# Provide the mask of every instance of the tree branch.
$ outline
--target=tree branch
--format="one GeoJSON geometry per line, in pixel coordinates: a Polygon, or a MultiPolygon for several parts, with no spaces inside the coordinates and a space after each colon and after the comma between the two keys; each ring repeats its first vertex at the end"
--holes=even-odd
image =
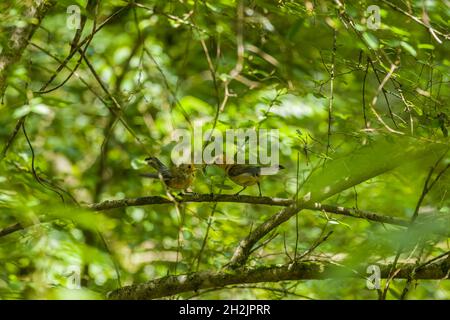
{"type": "MultiPolygon", "coordinates": [[[[294,204],[294,200],[283,198],[259,197],[255,196],[241,195],[215,194],[186,194],[177,197],[177,202],[182,203],[197,202],[195,203],[206,202],[221,202],[242,203],[275,206],[288,207],[294,204]]],[[[368,211],[338,206],[316,203],[301,203],[299,210],[304,209],[322,211],[347,216],[400,226],[408,226],[408,221],[403,219],[384,215],[368,211]]],[[[133,206],[138,206],[164,204],[174,203],[167,198],[159,196],[147,196],[149,197],[128,198],[116,200],[108,200],[98,203],[88,205],[89,208],[95,211],[101,211],[126,207],[133,206]]]]}
{"type": "MultiPolygon", "coordinates": [[[[243,195],[211,194],[187,194],[178,196],[177,203],[194,203],[213,202],[242,203],[263,205],[288,207],[294,203],[293,199],[280,198],[262,197],[243,195]]],[[[383,215],[368,211],[338,206],[316,203],[303,203],[302,209],[321,211],[346,216],[399,226],[408,227],[409,221],[399,218],[383,215]]],[[[98,203],[89,204],[85,207],[94,211],[102,211],[133,206],[157,205],[162,204],[174,204],[170,199],[160,196],[147,196],[149,197],[128,198],[116,200],[108,200],[98,203]]],[[[0,237],[5,236],[16,231],[24,229],[19,223],[0,229],[0,237]]]]}
{"type": "Polygon", "coordinates": [[[20,223],[16,223],[14,224],[9,226],[2,229],[0,229],[0,237],[2,237],[19,230],[25,229],[24,228],[20,223]]]}
{"type": "MultiPolygon", "coordinates": [[[[212,194],[185,194],[177,196],[177,202],[181,203],[190,202],[228,202],[243,203],[267,205],[278,206],[289,206],[294,202],[290,199],[252,196],[242,195],[212,194]]],[[[116,200],[108,200],[98,203],[88,205],[88,207],[96,211],[100,211],[131,206],[137,206],[161,204],[169,204],[173,203],[170,199],[159,196],[147,196],[149,197],[128,198],[116,200]]]]}
{"type": "MultiPolygon", "coordinates": [[[[146,282],[142,284],[126,286],[115,290],[108,294],[108,299],[126,299],[130,300],[139,299],[155,299],[191,291],[196,291],[201,289],[216,288],[224,287],[229,285],[238,284],[285,281],[294,280],[313,280],[324,279],[358,277],[364,279],[366,274],[366,266],[362,266],[356,270],[331,262],[324,262],[317,261],[313,262],[301,262],[279,266],[273,266],[254,268],[242,268],[231,271],[230,270],[217,272],[201,272],[184,275],[172,276],[168,276],[146,282]]],[[[415,275],[416,279],[448,279],[450,263],[445,260],[439,263],[433,263],[417,271],[415,275]]],[[[396,274],[395,278],[400,279],[405,279],[416,265],[411,263],[401,265],[401,270],[396,274]]],[[[380,265],[381,278],[385,278],[389,275],[390,265],[380,265]]]]}

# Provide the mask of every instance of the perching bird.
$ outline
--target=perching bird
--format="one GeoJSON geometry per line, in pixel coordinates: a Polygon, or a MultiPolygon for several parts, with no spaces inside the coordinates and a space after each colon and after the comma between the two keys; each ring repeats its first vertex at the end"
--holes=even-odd
{"type": "Polygon", "coordinates": [[[260,180],[262,176],[262,172],[263,168],[268,169],[284,169],[284,167],[280,165],[277,167],[266,167],[258,165],[235,164],[217,163],[216,165],[224,169],[228,177],[235,183],[244,187],[235,194],[237,195],[244,190],[249,186],[256,184],[258,185],[259,192],[259,196],[262,196],[261,188],[260,184],[260,180]]]}
{"type": "Polygon", "coordinates": [[[181,164],[178,166],[174,166],[170,168],[170,169],[161,162],[158,158],[154,157],[149,157],[144,160],[149,164],[149,165],[158,171],[158,173],[141,174],[141,176],[158,179],[161,176],[165,184],[168,188],[175,189],[179,189],[186,190],[193,182],[195,178],[195,166],[191,164],[181,164]]]}

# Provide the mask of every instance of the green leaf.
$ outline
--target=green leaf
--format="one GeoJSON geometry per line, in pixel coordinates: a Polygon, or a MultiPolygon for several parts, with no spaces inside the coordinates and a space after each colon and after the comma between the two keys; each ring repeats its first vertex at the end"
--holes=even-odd
{"type": "Polygon", "coordinates": [[[14,118],[20,118],[30,113],[31,111],[31,107],[28,105],[24,105],[14,110],[13,115],[14,118]]]}
{"type": "Polygon", "coordinates": [[[417,55],[417,53],[415,49],[409,44],[403,41],[400,42],[402,43],[400,43],[402,47],[403,48],[409,53],[413,56],[416,57],[417,55]]]}
{"type": "Polygon", "coordinates": [[[378,42],[377,36],[376,38],[373,34],[366,32],[364,32],[362,36],[363,38],[369,46],[370,48],[374,49],[378,49],[379,45],[379,40],[378,42]]]}
{"type": "Polygon", "coordinates": [[[419,45],[418,43],[418,48],[420,49],[429,50],[433,50],[435,49],[434,45],[431,44],[421,43],[419,45]]]}
{"type": "Polygon", "coordinates": [[[300,195],[306,201],[320,202],[336,194],[370,179],[394,169],[399,166],[414,160],[425,159],[428,161],[435,161],[445,149],[445,145],[434,143],[429,143],[410,137],[379,137],[378,141],[372,142],[358,150],[353,151],[351,154],[326,162],[324,166],[319,169],[312,174],[302,187],[300,195]]]}
{"type": "Polygon", "coordinates": [[[33,105],[31,108],[31,112],[42,115],[47,115],[51,113],[51,109],[46,105],[41,103],[39,104],[33,105]]]}

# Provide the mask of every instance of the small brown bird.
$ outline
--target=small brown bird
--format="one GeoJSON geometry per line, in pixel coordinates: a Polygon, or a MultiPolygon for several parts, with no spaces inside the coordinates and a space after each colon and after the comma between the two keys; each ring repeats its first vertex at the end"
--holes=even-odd
{"type": "Polygon", "coordinates": [[[158,179],[161,176],[165,184],[168,188],[186,190],[193,182],[195,178],[195,166],[191,164],[181,164],[178,166],[174,166],[169,169],[168,167],[161,162],[158,158],[154,157],[149,157],[145,159],[146,163],[158,171],[158,173],[141,174],[141,176],[158,179]]]}
{"type": "Polygon", "coordinates": [[[284,167],[280,165],[276,167],[266,167],[258,165],[236,164],[227,164],[226,162],[221,164],[216,162],[216,165],[222,168],[230,179],[235,183],[244,187],[235,194],[237,195],[247,188],[247,187],[252,185],[257,184],[259,191],[259,196],[262,196],[261,188],[260,184],[260,180],[262,176],[262,172],[264,168],[269,169],[284,169],[284,167]]]}

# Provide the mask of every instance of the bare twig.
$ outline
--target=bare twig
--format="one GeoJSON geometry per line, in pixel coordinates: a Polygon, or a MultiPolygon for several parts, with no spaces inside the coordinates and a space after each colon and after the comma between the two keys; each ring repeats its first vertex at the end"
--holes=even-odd
{"type": "Polygon", "coordinates": [[[89,41],[91,41],[91,38],[97,33],[112,20],[123,11],[131,5],[127,5],[122,7],[109,16],[101,23],[98,26],[93,32],[93,33],[88,35],[81,41],[80,41],[76,47],[71,49],[70,53],[67,56],[58,67],[49,79],[40,89],[40,91],[44,90],[50,85],[60,72],[67,64],[75,54],[77,52],[89,41]]]}
{"type": "Polygon", "coordinates": [[[87,58],[83,51],[79,48],[79,53],[81,54],[89,69],[93,75],[97,82],[113,104],[114,106],[112,107],[106,103],[107,108],[119,119],[125,128],[142,147],[146,150],[146,146],[136,134],[123,117],[122,115],[123,109],[117,100],[110,92],[99,76],[90,62],[87,58]]]}
{"type": "MultiPolygon", "coordinates": [[[[325,232],[325,228],[322,232],[322,233],[320,236],[311,247],[307,249],[304,253],[297,258],[299,261],[304,258],[311,254],[316,248],[326,241],[327,241],[333,232],[334,231],[329,231],[323,238],[322,235],[324,230],[325,232]]],[[[295,261],[296,263],[297,261],[297,260],[295,261]]]]}
{"type": "Polygon", "coordinates": [[[439,39],[437,35],[439,35],[445,38],[445,39],[449,39],[450,35],[437,30],[429,24],[424,22],[406,11],[395,5],[389,1],[385,0],[381,0],[381,1],[397,11],[408,17],[417,23],[423,26],[428,29],[430,33],[438,43],[442,44],[442,40],[439,39]]]}
{"type": "Polygon", "coordinates": [[[16,223],[14,224],[9,226],[2,229],[0,229],[0,237],[2,237],[10,234],[17,231],[24,229],[24,228],[21,223],[16,223]]]}
{"type": "MultiPolygon", "coordinates": [[[[392,109],[390,105],[389,99],[387,97],[386,91],[384,87],[383,86],[381,92],[382,92],[388,109],[390,116],[391,119],[396,128],[398,128],[398,126],[394,118],[394,115],[392,109]]],[[[378,74],[378,72],[369,56],[368,59],[368,61],[370,64],[377,80],[379,84],[380,86],[382,82],[378,74]]]]}
{"type": "Polygon", "coordinates": [[[403,135],[404,133],[393,129],[388,125],[386,124],[382,118],[378,113],[375,108],[379,93],[382,92],[384,87],[387,82],[392,76],[397,67],[397,65],[396,64],[392,64],[390,69],[389,71],[379,85],[378,89],[371,102],[369,105],[371,109],[371,110],[381,124],[390,132],[399,134],[403,135]]]}
{"type": "Polygon", "coordinates": [[[366,100],[365,96],[366,86],[366,79],[368,74],[369,62],[369,57],[368,57],[363,79],[362,92],[362,103],[363,109],[364,127],[366,129],[368,129],[368,122],[366,112],[366,100]]]}
{"type": "Polygon", "coordinates": [[[336,44],[337,38],[337,31],[334,27],[333,30],[333,39],[332,56],[330,74],[330,93],[328,109],[328,120],[327,139],[326,154],[328,157],[329,150],[331,146],[331,139],[332,121],[333,117],[332,114],[333,110],[334,94],[334,90],[335,68],[335,61],[337,48],[336,44]]]}
{"type": "Polygon", "coordinates": [[[0,160],[4,159],[6,156],[8,151],[21,128],[26,118],[25,116],[22,116],[18,121],[13,131],[8,138],[2,150],[2,152],[0,156],[0,160]]]}

